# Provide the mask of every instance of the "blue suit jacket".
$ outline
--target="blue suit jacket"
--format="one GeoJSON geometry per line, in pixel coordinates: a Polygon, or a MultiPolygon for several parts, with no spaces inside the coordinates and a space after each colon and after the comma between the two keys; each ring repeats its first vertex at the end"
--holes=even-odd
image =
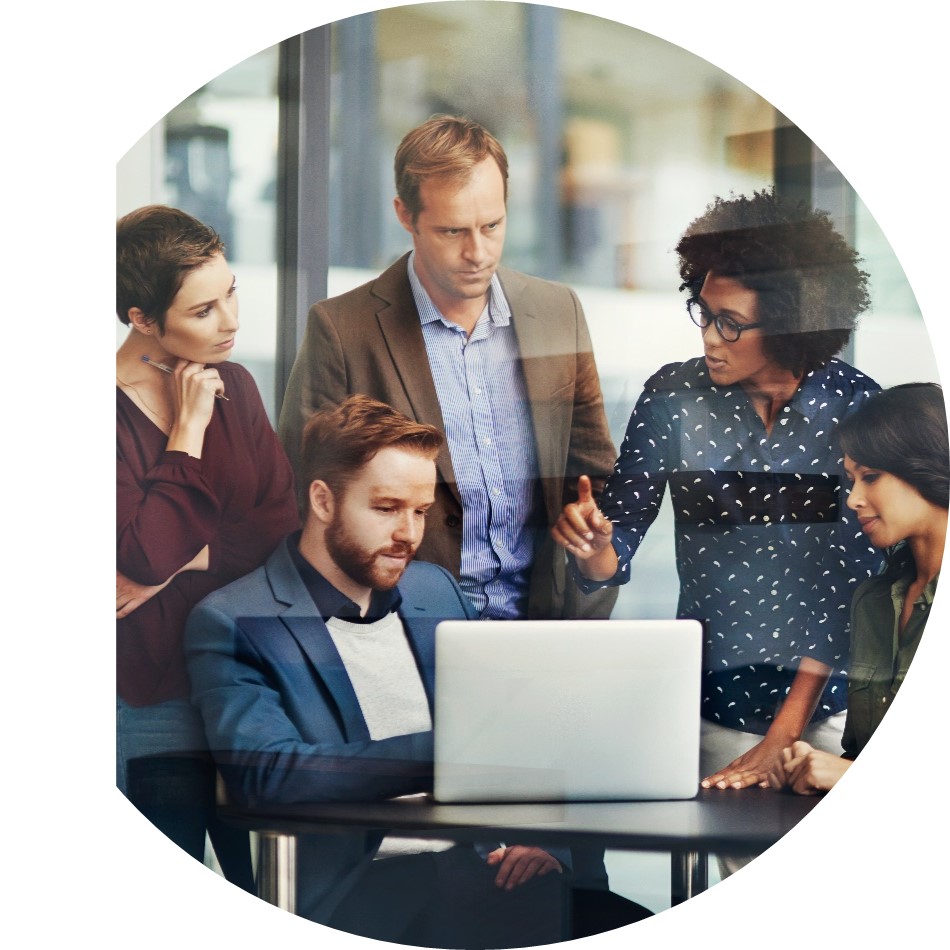
{"type": "MultiPolygon", "coordinates": [[[[374,741],[369,734],[354,691],[333,641],[292,561],[285,540],[260,569],[204,598],[193,610],[186,625],[185,646],[194,704],[201,710],[210,747],[233,801],[252,805],[305,801],[374,800],[431,789],[433,747],[432,731],[374,741]]],[[[432,708],[434,678],[434,631],[439,620],[474,618],[473,609],[449,573],[438,565],[410,563],[398,587],[403,599],[399,611],[432,708]]],[[[298,913],[325,923],[340,900],[359,879],[379,845],[380,833],[302,838],[305,847],[316,852],[302,860],[298,913]]]]}

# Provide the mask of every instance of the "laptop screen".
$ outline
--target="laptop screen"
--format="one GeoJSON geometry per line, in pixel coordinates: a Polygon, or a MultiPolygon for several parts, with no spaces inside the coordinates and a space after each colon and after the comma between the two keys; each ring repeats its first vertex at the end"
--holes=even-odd
{"type": "Polygon", "coordinates": [[[435,744],[435,798],[439,801],[560,801],[668,799],[691,798],[698,792],[702,627],[694,620],[475,621],[442,621],[436,631],[435,744]]]}

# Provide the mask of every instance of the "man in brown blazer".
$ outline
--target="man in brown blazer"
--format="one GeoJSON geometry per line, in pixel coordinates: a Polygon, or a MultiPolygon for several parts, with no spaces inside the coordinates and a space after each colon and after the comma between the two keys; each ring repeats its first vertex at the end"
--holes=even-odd
{"type": "Polygon", "coordinates": [[[484,128],[466,119],[438,115],[407,134],[396,153],[396,214],[413,241],[413,250],[367,284],[311,307],[305,338],[293,367],[277,429],[291,461],[297,463],[302,426],[313,410],[362,392],[446,433],[446,442],[437,460],[438,484],[419,557],[452,571],[482,617],[608,617],[616,596],[613,590],[584,595],[566,576],[566,560],[549,535],[565,503],[575,498],[577,476],[590,472],[597,490],[611,470],[616,453],[609,436],[602,395],[585,318],[576,294],[564,285],[533,278],[499,266],[505,231],[508,162],[501,146],[484,128]]]}

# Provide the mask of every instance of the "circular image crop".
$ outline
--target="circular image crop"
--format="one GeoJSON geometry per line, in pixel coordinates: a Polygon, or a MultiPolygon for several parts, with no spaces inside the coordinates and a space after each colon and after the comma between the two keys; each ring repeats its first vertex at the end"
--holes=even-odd
{"type": "MultiPolygon", "coordinates": [[[[237,887],[294,914],[302,939],[373,940],[427,947],[526,947],[597,935],[599,945],[641,934],[703,934],[751,901],[787,914],[779,892],[850,872],[886,769],[873,753],[919,740],[890,728],[916,689],[897,692],[934,635],[924,636],[939,576],[947,522],[947,428],[937,355],[904,268],[877,219],[817,133],[715,63],[730,51],[661,21],[618,23],[606,9],[460,0],[363,10],[284,35],[192,89],[117,161],[118,787],[153,826],[232,885],[221,900],[262,913],[237,887]],[[461,647],[438,622],[467,622],[461,647]]],[[[828,88],[845,113],[853,89],[828,88]]]]}

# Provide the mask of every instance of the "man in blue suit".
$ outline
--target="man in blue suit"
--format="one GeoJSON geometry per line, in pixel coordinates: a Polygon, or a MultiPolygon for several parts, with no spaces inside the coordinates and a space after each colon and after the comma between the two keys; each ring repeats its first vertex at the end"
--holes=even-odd
{"type": "MultiPolygon", "coordinates": [[[[440,566],[410,562],[423,536],[425,516],[434,499],[436,457],[443,442],[441,433],[365,396],[355,394],[336,407],[316,413],[305,428],[302,467],[307,479],[309,506],[303,530],[288,537],[260,569],[205,598],[189,616],[185,643],[194,701],[202,713],[210,746],[232,799],[249,804],[381,799],[431,788],[434,631],[440,619],[472,618],[475,613],[451,575],[440,566]]],[[[388,941],[436,947],[504,947],[549,943],[562,938],[563,877],[560,861],[540,848],[453,846],[451,842],[414,843],[408,854],[380,833],[302,837],[298,849],[298,914],[345,931],[388,941]]]]}

